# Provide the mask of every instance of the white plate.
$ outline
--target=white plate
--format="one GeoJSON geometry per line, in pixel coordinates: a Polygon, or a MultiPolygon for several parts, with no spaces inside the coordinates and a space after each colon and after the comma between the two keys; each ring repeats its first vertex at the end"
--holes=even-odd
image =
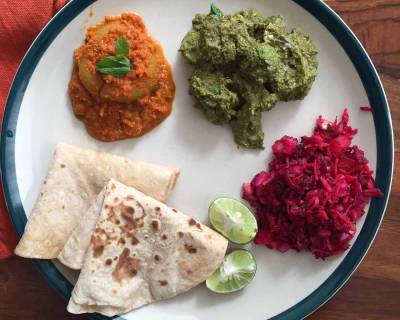
{"type": "MultiPolygon", "coordinates": [[[[378,178],[377,184],[385,193],[385,199],[377,199],[370,226],[364,230],[365,238],[348,262],[342,262],[351,251],[323,261],[315,259],[310,253],[287,252],[283,254],[260,246],[250,247],[257,259],[258,269],[255,279],[245,290],[233,294],[219,295],[211,293],[202,285],[181,296],[145,307],[123,316],[124,319],[147,320],[191,320],[224,319],[237,320],[250,319],[261,320],[281,314],[280,318],[294,319],[302,317],[324,302],[348,277],[364,255],[374,236],[382,217],[390,184],[392,160],[391,124],[382,88],[371,64],[357,42],[337,17],[318,1],[277,1],[245,0],[237,1],[221,0],[215,2],[226,14],[253,7],[264,15],[282,14],[289,28],[297,26],[310,35],[318,48],[319,73],[310,93],[304,100],[287,103],[281,102],[271,111],[262,115],[266,149],[262,151],[237,150],[229,126],[215,126],[208,122],[198,109],[193,108],[193,99],[188,93],[188,79],[192,70],[177,50],[185,33],[191,29],[191,21],[195,14],[208,11],[210,1],[189,1],[185,0],[155,1],[99,0],[83,10],[91,1],[72,1],[47,27],[31,49],[19,72],[10,95],[3,134],[3,150],[2,167],[8,204],[18,231],[24,230],[21,214],[29,215],[38,194],[55,146],[59,142],[105,151],[136,159],[181,167],[182,174],[168,204],[203,222],[207,220],[207,209],[211,201],[218,196],[240,197],[241,184],[250,180],[258,172],[266,168],[266,162],[271,156],[271,143],[285,134],[294,136],[309,135],[319,114],[331,120],[340,115],[345,107],[349,108],[351,125],[361,130],[353,141],[364,150],[372,168],[376,168],[378,158],[381,166],[386,166],[388,171],[378,178]],[[86,27],[100,21],[107,15],[117,15],[124,11],[134,11],[142,16],[150,32],[161,44],[168,60],[172,65],[176,88],[173,112],[161,126],[140,138],[111,143],[99,143],[88,135],[82,123],[74,117],[67,92],[67,87],[73,64],[72,51],[81,45],[86,27]],[[339,43],[347,39],[345,35],[336,34],[337,40],[316,17],[323,18],[323,14],[329,15],[332,25],[348,33],[350,44],[344,47],[339,43]],[[377,157],[377,138],[385,142],[384,156],[377,157]],[[371,104],[374,108],[374,114],[360,112],[359,107],[371,104]],[[379,100],[366,94],[367,87],[377,91],[379,100]],[[350,50],[361,59],[357,71],[350,50]],[[381,134],[375,129],[379,120],[381,134]],[[370,73],[363,76],[360,67],[370,73]],[[8,148],[7,144],[15,148],[15,153],[8,148]],[[320,297],[314,297],[319,287],[320,297]],[[343,271],[335,271],[340,265],[343,271]]],[[[62,281],[49,264],[41,268],[58,288],[62,281]]],[[[67,269],[57,264],[63,274],[73,280],[67,269]]],[[[357,224],[358,234],[364,223],[365,216],[357,224]]],[[[68,288],[63,288],[62,292],[68,296],[68,288]]]]}

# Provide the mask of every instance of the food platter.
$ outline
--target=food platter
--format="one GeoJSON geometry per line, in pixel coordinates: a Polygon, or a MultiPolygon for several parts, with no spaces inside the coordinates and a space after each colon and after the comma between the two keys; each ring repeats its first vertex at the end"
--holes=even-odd
{"type": "MultiPolygon", "coordinates": [[[[376,185],[385,196],[372,200],[368,213],[357,222],[357,234],[348,251],[324,261],[318,260],[308,253],[287,252],[283,254],[261,246],[247,245],[257,259],[257,273],[252,283],[242,291],[220,296],[209,292],[202,285],[178,297],[142,308],[120,317],[124,319],[158,319],[162,316],[167,319],[241,319],[248,317],[255,319],[298,319],[306,316],[327,301],[347,280],[365,255],[377,232],[385,210],[391,183],[393,164],[393,142],[391,121],[388,106],[380,80],[367,54],[350,30],[331,9],[321,1],[216,1],[217,5],[229,13],[252,8],[267,16],[281,13],[289,27],[298,26],[312,37],[318,49],[319,69],[317,79],[305,100],[286,103],[281,102],[263,117],[265,150],[259,151],[238,149],[226,127],[215,126],[205,120],[193,106],[193,99],[188,93],[188,80],[192,70],[177,50],[181,40],[189,29],[194,14],[208,11],[209,1],[167,1],[149,1],[133,3],[120,0],[76,1],[71,2],[52,19],[35,41],[26,55],[14,80],[7,102],[2,130],[1,147],[2,179],[8,207],[17,231],[22,236],[27,219],[38,195],[56,144],[62,142],[104,151],[139,160],[180,167],[181,176],[167,204],[177,208],[206,224],[208,205],[217,197],[241,198],[241,184],[251,179],[272,157],[271,144],[285,134],[297,137],[310,134],[318,114],[332,120],[341,114],[345,107],[349,108],[351,125],[360,131],[353,141],[365,150],[371,168],[375,171],[376,185]],[[85,28],[102,20],[104,16],[120,14],[125,11],[137,12],[144,20],[151,34],[159,41],[172,68],[176,87],[176,92],[172,114],[163,124],[141,138],[109,143],[99,142],[90,137],[71,111],[67,88],[73,64],[72,53],[83,41],[85,28]],[[373,113],[360,112],[360,106],[371,105],[373,113]]],[[[76,275],[56,261],[34,260],[48,281],[65,297],[69,298],[76,275]]]]}

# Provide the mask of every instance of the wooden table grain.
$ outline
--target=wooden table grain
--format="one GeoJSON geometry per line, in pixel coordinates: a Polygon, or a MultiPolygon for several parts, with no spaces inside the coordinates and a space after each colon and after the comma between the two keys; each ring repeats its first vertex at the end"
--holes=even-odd
{"type": "MultiPolygon", "coordinates": [[[[314,320],[342,320],[346,319],[391,320],[400,319],[400,169],[395,172],[391,195],[387,211],[379,233],[366,258],[347,284],[328,302],[321,308],[308,318],[314,320]]],[[[390,103],[396,141],[395,146],[395,165],[399,169],[400,161],[400,35],[400,0],[328,0],[327,2],[351,27],[366,48],[375,64],[383,82],[390,103]]],[[[64,320],[83,320],[87,317],[69,315],[65,310],[66,303],[50,286],[42,277],[30,261],[19,258],[13,258],[7,261],[0,262],[0,320],[36,319],[47,320],[53,319],[64,320]]]]}

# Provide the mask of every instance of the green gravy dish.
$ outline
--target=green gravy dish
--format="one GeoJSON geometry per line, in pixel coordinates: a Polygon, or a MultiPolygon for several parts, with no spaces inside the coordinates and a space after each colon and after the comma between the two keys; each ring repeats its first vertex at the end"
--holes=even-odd
{"type": "Polygon", "coordinates": [[[318,68],[317,49],[309,36],[298,29],[287,31],[282,16],[265,17],[253,10],[247,10],[232,14],[224,14],[214,6],[209,14],[197,14],[192,22],[193,29],[186,34],[181,44],[180,51],[190,64],[196,66],[190,80],[190,93],[196,98],[196,107],[200,108],[209,121],[218,125],[229,123],[233,131],[235,141],[239,147],[258,149],[263,148],[264,133],[261,122],[262,112],[270,110],[278,101],[302,100],[308,93],[316,77],[318,68]]]}

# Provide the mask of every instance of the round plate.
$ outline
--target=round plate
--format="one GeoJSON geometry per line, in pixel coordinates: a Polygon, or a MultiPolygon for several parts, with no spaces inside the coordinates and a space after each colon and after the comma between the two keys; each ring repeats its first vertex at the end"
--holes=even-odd
{"type": "MultiPolygon", "coordinates": [[[[273,141],[286,134],[296,136],[310,134],[317,116],[321,114],[331,120],[341,114],[345,106],[349,108],[351,124],[360,130],[354,142],[364,149],[372,167],[376,169],[376,183],[386,196],[373,200],[366,215],[358,222],[358,234],[350,250],[343,254],[323,261],[317,260],[309,253],[288,252],[284,254],[259,246],[251,248],[257,259],[258,271],[254,281],[244,290],[230,295],[218,295],[210,292],[202,285],[176,298],[147,306],[123,316],[124,319],[148,320],[163,319],[197,320],[216,319],[300,319],[319,307],[339,289],[359,264],[372,242],[383,216],[390,188],[393,163],[393,143],[391,122],[387,103],[381,83],[371,62],[361,45],[343,21],[325,4],[317,0],[276,1],[248,0],[235,1],[221,0],[215,4],[228,13],[251,7],[265,15],[282,14],[289,27],[297,26],[311,35],[319,50],[319,74],[306,100],[280,104],[263,116],[266,149],[262,151],[237,150],[229,127],[209,124],[198,109],[193,108],[193,99],[189,96],[187,80],[192,70],[177,51],[182,37],[191,27],[191,21],[195,14],[209,11],[209,1],[177,1],[73,0],[53,18],[37,38],[25,57],[14,80],[6,106],[1,141],[1,166],[6,200],[17,231],[21,235],[46,173],[55,145],[61,141],[83,147],[99,149],[132,158],[181,167],[182,175],[168,203],[206,223],[208,204],[219,195],[240,198],[241,183],[249,180],[259,171],[265,168],[273,141]],[[81,45],[86,27],[98,22],[106,15],[119,14],[124,11],[135,11],[142,16],[150,31],[160,42],[173,68],[177,89],[173,113],[161,126],[141,138],[112,143],[101,143],[89,137],[80,121],[73,116],[67,92],[67,87],[73,63],[73,49],[81,45]],[[373,114],[360,111],[358,107],[370,104],[374,110],[373,114]]],[[[64,297],[69,298],[75,276],[59,265],[49,261],[35,261],[45,276],[64,297]]]]}

